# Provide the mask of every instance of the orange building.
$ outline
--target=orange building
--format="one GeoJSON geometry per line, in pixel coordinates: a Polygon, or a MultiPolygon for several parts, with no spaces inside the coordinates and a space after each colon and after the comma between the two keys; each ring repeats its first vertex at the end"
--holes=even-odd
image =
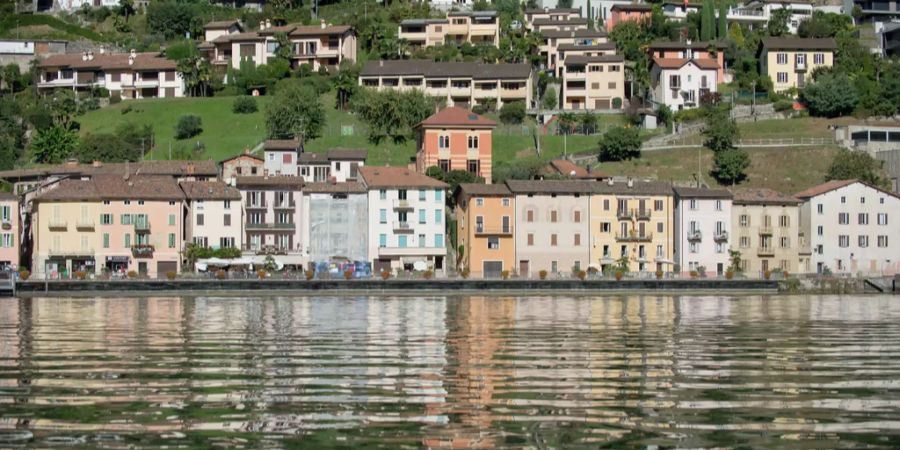
{"type": "Polygon", "coordinates": [[[514,230],[515,214],[515,198],[505,184],[491,185],[462,183],[455,191],[458,245],[464,248],[459,269],[469,268],[472,278],[483,278],[500,277],[503,270],[513,272],[516,254],[514,230]]]}
{"type": "Polygon", "coordinates": [[[486,183],[490,183],[492,174],[492,131],[496,126],[496,122],[462,108],[456,107],[448,107],[417,124],[417,143],[416,170],[424,174],[429,167],[436,166],[444,171],[459,170],[469,171],[483,178],[486,183]]]}
{"type": "Polygon", "coordinates": [[[638,21],[649,20],[652,15],[652,6],[645,4],[616,4],[611,7],[609,16],[606,23],[606,32],[612,31],[617,24],[627,21],[638,21]]]}

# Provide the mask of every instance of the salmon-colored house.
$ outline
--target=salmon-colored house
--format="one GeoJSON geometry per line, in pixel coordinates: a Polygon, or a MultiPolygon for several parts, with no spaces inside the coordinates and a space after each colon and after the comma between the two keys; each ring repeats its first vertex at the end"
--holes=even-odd
{"type": "Polygon", "coordinates": [[[606,30],[611,31],[614,27],[620,23],[628,21],[637,21],[650,20],[652,13],[652,6],[647,4],[616,4],[611,7],[609,16],[606,23],[606,30]]]}
{"type": "Polygon", "coordinates": [[[444,171],[463,170],[471,172],[484,179],[486,183],[490,183],[492,174],[492,132],[496,125],[494,121],[460,107],[448,107],[417,124],[417,145],[416,170],[424,174],[429,167],[436,166],[444,171]]]}
{"type": "Polygon", "coordinates": [[[14,270],[18,269],[19,263],[19,202],[18,197],[13,194],[4,192],[0,192],[0,270],[10,269],[14,270]]]}

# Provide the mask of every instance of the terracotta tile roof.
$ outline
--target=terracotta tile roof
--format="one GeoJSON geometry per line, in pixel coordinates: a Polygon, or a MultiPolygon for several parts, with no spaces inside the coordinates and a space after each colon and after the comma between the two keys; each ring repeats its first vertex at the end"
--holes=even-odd
{"type": "Polygon", "coordinates": [[[312,182],[310,183],[306,183],[303,188],[304,193],[345,193],[349,194],[360,193],[366,193],[367,189],[361,183],[357,182],[332,183],[318,182],[312,182]]]}
{"type": "Polygon", "coordinates": [[[419,173],[404,167],[378,166],[365,166],[359,168],[359,175],[362,181],[368,189],[387,188],[416,188],[420,187],[433,188],[448,188],[447,184],[443,182],[419,173]]]}
{"type": "Polygon", "coordinates": [[[10,181],[33,178],[40,178],[52,176],[67,175],[93,176],[103,174],[114,174],[120,176],[127,174],[154,175],[165,175],[174,177],[195,175],[205,177],[214,177],[218,175],[218,170],[215,162],[211,160],[186,161],[178,160],[165,160],[161,161],[147,161],[132,163],[61,164],[53,166],[45,166],[33,168],[0,171],[0,179],[5,179],[10,181]]]}
{"type": "Polygon", "coordinates": [[[837,47],[836,41],[832,38],[807,38],[785,37],[768,37],[761,39],[761,45],[766,49],[787,49],[820,50],[835,50],[837,47]]]}
{"type": "Polygon", "coordinates": [[[218,163],[223,164],[230,161],[237,159],[244,158],[249,158],[254,159],[260,162],[264,162],[263,158],[253,154],[246,152],[241,153],[233,156],[223,160],[218,163]]]}
{"type": "Polygon", "coordinates": [[[210,30],[221,29],[227,29],[235,25],[240,26],[240,22],[237,20],[225,20],[223,21],[214,21],[208,22],[205,26],[204,24],[204,29],[210,30]]]}
{"type": "Polygon", "coordinates": [[[447,107],[420,122],[416,127],[456,127],[479,128],[492,128],[496,126],[496,122],[483,116],[477,114],[467,109],[458,107],[447,107]]]}
{"type": "Polygon", "coordinates": [[[235,178],[235,183],[238,188],[257,187],[278,187],[282,189],[300,190],[304,184],[302,178],[294,176],[240,176],[235,178]]]}
{"type": "Polygon", "coordinates": [[[0,192],[0,200],[5,200],[3,201],[10,200],[18,200],[18,196],[10,192],[0,192]]]}
{"type": "Polygon", "coordinates": [[[333,148],[328,150],[327,151],[327,156],[329,160],[336,161],[365,161],[368,155],[368,150],[361,148],[352,149],[350,148],[333,148]]]}
{"type": "Polygon", "coordinates": [[[43,201],[109,200],[180,200],[184,199],[184,193],[173,178],[166,176],[146,176],[142,175],[125,177],[117,175],[102,174],[94,176],[91,180],[76,180],[70,179],[62,180],[57,187],[39,195],[37,199],[43,201]]]}
{"type": "Polygon", "coordinates": [[[834,180],[815,186],[796,194],[794,196],[801,199],[805,199],[823,194],[833,190],[841,188],[852,184],[859,183],[886,194],[899,198],[900,196],[896,193],[885,190],[877,186],[855,179],[849,180],[834,180]]]}
{"type": "Polygon", "coordinates": [[[315,25],[313,26],[296,26],[293,30],[289,32],[289,36],[295,37],[306,36],[329,35],[339,35],[354,30],[349,25],[329,25],[324,28],[315,25]]]}
{"type": "Polygon", "coordinates": [[[82,180],[66,179],[59,182],[56,187],[48,191],[41,193],[33,201],[100,201],[100,197],[92,180],[82,180]]]}
{"type": "Polygon", "coordinates": [[[695,188],[697,187],[675,187],[674,191],[677,197],[686,198],[699,198],[722,199],[729,199],[733,198],[733,194],[729,191],[725,189],[695,188]]]}
{"type": "Polygon", "coordinates": [[[260,41],[265,38],[256,32],[243,32],[241,33],[236,33],[232,34],[224,35],[218,37],[211,42],[215,43],[226,43],[234,41],[260,41]]]}
{"type": "Polygon", "coordinates": [[[732,191],[734,196],[733,204],[759,205],[796,205],[802,202],[799,199],[767,188],[740,188],[732,191]]]}
{"type": "Polygon", "coordinates": [[[429,78],[469,77],[476,79],[527,79],[531,74],[532,70],[530,64],[512,64],[506,63],[490,64],[474,62],[439,62],[427,60],[371,60],[366,63],[361,71],[360,76],[364,77],[371,76],[384,76],[417,75],[429,78]]]}
{"type": "Polygon", "coordinates": [[[539,33],[546,38],[588,38],[607,37],[608,33],[604,30],[600,29],[596,30],[584,29],[578,30],[544,30],[539,33]]]}
{"type": "Polygon", "coordinates": [[[236,188],[229,186],[225,183],[220,181],[197,181],[195,182],[183,182],[179,183],[187,199],[194,200],[241,200],[240,192],[236,188]]]}
{"type": "Polygon", "coordinates": [[[627,181],[616,181],[611,183],[608,181],[592,182],[594,186],[593,193],[598,194],[629,195],[642,195],[669,196],[673,196],[673,187],[669,182],[653,181],[645,181],[633,180],[630,185],[627,181]]]}
{"type": "Polygon", "coordinates": [[[587,45],[571,44],[562,44],[557,46],[557,50],[560,52],[569,51],[579,51],[602,50],[610,50],[615,51],[616,47],[614,43],[610,42],[600,43],[587,45]]]}
{"type": "Polygon", "coordinates": [[[574,180],[507,180],[506,185],[513,194],[583,194],[588,195],[593,192],[594,185],[598,183],[594,181],[574,180]]]}
{"type": "Polygon", "coordinates": [[[652,11],[652,6],[645,4],[616,4],[611,7],[611,10],[616,10],[637,11],[652,11]]]}
{"type": "Polygon", "coordinates": [[[304,152],[298,156],[298,162],[302,164],[320,164],[327,165],[330,161],[326,153],[304,152]]]}
{"type": "Polygon", "coordinates": [[[276,140],[266,140],[264,144],[264,150],[269,151],[269,150],[276,151],[286,151],[295,150],[299,149],[300,145],[298,140],[292,139],[286,139],[276,140]]]}
{"type": "Polygon", "coordinates": [[[470,183],[460,183],[454,195],[457,196],[461,194],[483,196],[511,196],[512,194],[508,187],[504,184],[492,184],[470,183]]]}
{"type": "Polygon", "coordinates": [[[72,54],[59,54],[49,56],[39,63],[39,67],[46,68],[56,67],[78,69],[123,70],[173,70],[177,68],[177,62],[165,58],[158,52],[148,52],[146,53],[137,53],[132,64],[129,64],[129,53],[122,53],[104,54],[94,53],[93,60],[84,60],[82,53],[72,54]]]}
{"type": "Polygon", "coordinates": [[[688,58],[654,58],[653,61],[656,65],[664,69],[678,69],[689,63],[693,63],[698,67],[702,69],[713,70],[717,70],[719,66],[716,60],[705,58],[696,58],[692,59],[688,58]]]}
{"type": "Polygon", "coordinates": [[[525,15],[536,14],[544,14],[551,13],[555,14],[564,13],[575,13],[580,14],[580,9],[576,8],[546,8],[542,9],[538,8],[536,9],[529,9],[525,10],[525,15]]]}
{"type": "Polygon", "coordinates": [[[579,18],[570,18],[563,20],[559,20],[551,18],[544,18],[536,19],[532,22],[535,27],[545,26],[560,25],[566,26],[577,25],[588,25],[588,19],[577,17],[579,18]]]}

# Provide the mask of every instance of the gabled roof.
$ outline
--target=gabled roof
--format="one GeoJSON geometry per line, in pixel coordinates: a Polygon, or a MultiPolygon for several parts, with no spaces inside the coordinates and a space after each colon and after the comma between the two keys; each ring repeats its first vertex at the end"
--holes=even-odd
{"type": "Polygon", "coordinates": [[[320,182],[310,182],[305,184],[303,189],[304,193],[335,193],[354,194],[352,193],[362,194],[367,192],[366,188],[360,182],[355,181],[351,182],[336,183],[320,182]]]}
{"type": "Polygon", "coordinates": [[[796,205],[800,203],[800,199],[766,188],[742,188],[733,190],[733,203],[739,205],[743,204],[748,205],[796,205]]]}
{"type": "Polygon", "coordinates": [[[11,200],[18,200],[18,196],[10,192],[0,192],[0,200],[4,201],[11,200]]]}
{"type": "Polygon", "coordinates": [[[526,9],[524,13],[527,15],[540,14],[550,14],[573,13],[580,14],[580,9],[576,8],[546,8],[542,9],[539,8],[535,9],[526,9]]]}
{"type": "Polygon", "coordinates": [[[188,181],[179,183],[187,199],[192,200],[241,200],[240,192],[236,188],[232,187],[221,181],[188,181]]]}
{"type": "Polygon", "coordinates": [[[336,161],[366,161],[368,154],[368,150],[361,148],[333,148],[327,150],[327,156],[329,160],[336,161]]]}
{"type": "Polygon", "coordinates": [[[696,198],[719,199],[732,199],[733,195],[730,191],[723,189],[697,188],[698,187],[674,187],[674,191],[677,197],[684,198],[696,198]]]}
{"type": "Polygon", "coordinates": [[[804,50],[835,50],[837,47],[836,41],[832,38],[807,38],[785,37],[767,37],[761,39],[761,44],[764,49],[804,50]]]}
{"type": "Polygon", "coordinates": [[[492,128],[498,124],[492,120],[460,107],[447,107],[420,122],[416,127],[454,127],[477,128],[492,128]]]}
{"type": "Polygon", "coordinates": [[[208,22],[205,26],[204,24],[204,29],[208,30],[227,29],[237,25],[240,29],[240,22],[237,20],[225,20],[223,21],[214,21],[208,22]]]}
{"type": "Polygon", "coordinates": [[[238,188],[255,187],[277,187],[281,189],[300,190],[304,184],[302,178],[294,176],[283,176],[240,176],[235,178],[235,183],[238,188]]]}
{"type": "Polygon", "coordinates": [[[475,17],[498,17],[498,11],[451,11],[447,13],[448,17],[456,16],[475,17]]]}
{"type": "Polygon", "coordinates": [[[506,63],[490,64],[474,62],[439,62],[427,60],[371,60],[366,63],[361,71],[360,76],[384,76],[417,75],[429,78],[470,77],[474,79],[525,79],[529,77],[532,71],[530,64],[516,64],[506,63]]]}
{"type": "Polygon", "coordinates": [[[391,188],[446,188],[450,186],[443,182],[419,173],[404,167],[378,166],[365,166],[358,169],[360,178],[368,189],[391,188]]]}
{"type": "Polygon", "coordinates": [[[463,183],[462,183],[457,188],[454,194],[456,196],[461,194],[481,196],[511,196],[512,194],[508,187],[504,184],[463,183]]]}
{"type": "Polygon", "coordinates": [[[897,194],[883,189],[879,187],[857,179],[851,179],[849,180],[833,180],[807,189],[796,194],[795,197],[802,199],[806,199],[827,193],[828,192],[858,183],[873,189],[892,196],[900,198],[897,194]]]}
{"type": "Polygon", "coordinates": [[[717,61],[711,59],[705,58],[653,58],[653,63],[663,69],[679,69],[689,63],[696,65],[698,68],[708,70],[717,70],[719,67],[717,61]]]}
{"type": "Polygon", "coordinates": [[[264,162],[263,158],[248,152],[243,152],[238,154],[220,161],[219,164],[223,164],[230,161],[237,159],[244,158],[249,158],[254,159],[260,162],[264,162]]]}
{"type": "Polygon", "coordinates": [[[57,187],[41,194],[36,199],[37,201],[120,200],[158,200],[163,201],[180,200],[184,199],[184,193],[177,183],[172,177],[164,176],[149,176],[141,175],[128,177],[109,174],[95,175],[91,180],[82,180],[66,179],[61,181],[57,187]]]}
{"type": "Polygon", "coordinates": [[[130,64],[130,53],[100,53],[94,52],[92,59],[85,59],[82,53],[57,54],[49,56],[39,63],[39,67],[45,68],[52,67],[57,68],[116,70],[176,70],[177,62],[161,56],[159,52],[136,53],[130,64]]]}
{"type": "Polygon", "coordinates": [[[610,50],[615,51],[617,46],[612,42],[607,42],[605,43],[599,43],[587,45],[573,44],[562,44],[558,45],[557,49],[559,52],[572,51],[579,51],[602,50],[610,50]]]}
{"type": "Polygon", "coordinates": [[[596,180],[608,178],[608,175],[598,172],[590,171],[586,168],[566,159],[553,159],[542,170],[541,172],[546,175],[554,174],[555,175],[562,175],[570,178],[579,179],[592,179],[596,180]]]}
{"type": "Polygon", "coordinates": [[[608,33],[604,30],[600,29],[596,30],[587,29],[569,30],[554,30],[543,30],[538,33],[546,38],[591,38],[608,37],[608,33]]]}
{"type": "Polygon", "coordinates": [[[300,145],[298,140],[292,139],[274,139],[270,140],[266,140],[264,144],[264,151],[295,151],[299,149],[300,145]]]}
{"type": "Polygon", "coordinates": [[[287,34],[292,37],[312,36],[323,35],[340,35],[354,30],[349,25],[326,25],[325,27],[319,26],[298,26],[293,27],[295,28],[287,34]]]}
{"type": "Polygon", "coordinates": [[[617,63],[624,62],[624,56],[620,55],[603,55],[591,56],[574,55],[570,56],[567,56],[564,62],[565,65],[575,64],[600,63],[617,63]]]}
{"type": "Polygon", "coordinates": [[[538,27],[543,26],[564,25],[587,25],[589,21],[584,18],[577,17],[575,18],[569,18],[564,20],[560,20],[551,18],[544,18],[536,19],[532,22],[533,26],[538,27]]]}
{"type": "Polygon", "coordinates": [[[527,195],[528,194],[545,194],[549,195],[554,194],[583,194],[588,195],[593,192],[594,185],[598,183],[594,181],[572,180],[507,180],[506,185],[513,194],[527,195]]]}
{"type": "Polygon", "coordinates": [[[0,179],[12,181],[53,176],[94,176],[102,174],[113,174],[119,176],[140,174],[145,175],[165,175],[174,177],[185,176],[198,176],[209,177],[218,175],[216,163],[211,160],[186,161],[178,160],[163,160],[159,161],[147,161],[132,163],[103,163],[99,162],[91,164],[69,163],[31,168],[0,171],[0,179]]]}
{"type": "Polygon", "coordinates": [[[100,197],[92,180],[86,180],[64,179],[54,188],[44,192],[35,197],[34,201],[38,202],[45,201],[100,201],[100,197]]]}
{"type": "Polygon", "coordinates": [[[711,48],[724,48],[724,44],[713,41],[691,41],[690,44],[688,42],[668,41],[653,41],[647,48],[651,50],[658,49],[679,50],[684,49],[705,50],[711,48]]]}

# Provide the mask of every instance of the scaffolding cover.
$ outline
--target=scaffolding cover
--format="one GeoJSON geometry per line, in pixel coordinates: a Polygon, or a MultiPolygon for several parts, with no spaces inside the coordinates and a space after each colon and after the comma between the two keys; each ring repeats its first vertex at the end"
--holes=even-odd
{"type": "Polygon", "coordinates": [[[354,261],[367,261],[367,233],[368,219],[366,194],[310,194],[309,218],[310,228],[309,245],[311,261],[319,262],[328,261],[337,257],[342,257],[354,261]]]}

